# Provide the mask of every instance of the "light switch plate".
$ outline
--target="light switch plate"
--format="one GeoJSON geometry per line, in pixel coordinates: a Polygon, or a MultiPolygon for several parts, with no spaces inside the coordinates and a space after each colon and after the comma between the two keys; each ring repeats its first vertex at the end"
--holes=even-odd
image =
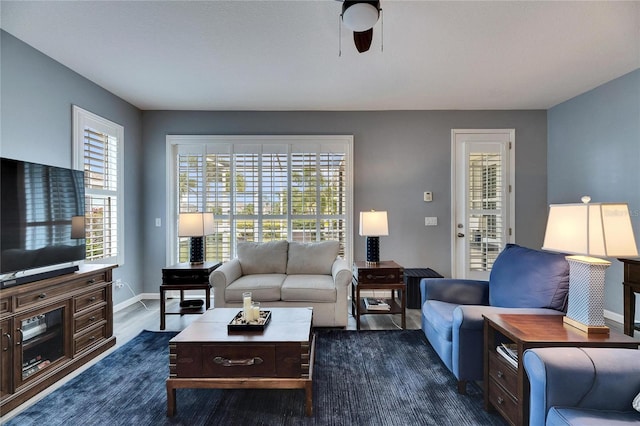
{"type": "Polygon", "coordinates": [[[425,226],[437,226],[437,217],[425,217],[425,226]]]}

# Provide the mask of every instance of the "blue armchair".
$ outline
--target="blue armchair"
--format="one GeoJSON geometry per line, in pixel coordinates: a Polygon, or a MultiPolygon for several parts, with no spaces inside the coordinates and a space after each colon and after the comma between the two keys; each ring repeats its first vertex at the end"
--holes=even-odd
{"type": "Polygon", "coordinates": [[[526,350],[523,357],[524,367],[530,382],[530,426],[585,425],[605,425],[640,424],[640,413],[632,408],[633,398],[640,393],[640,351],[632,349],[594,348],[568,348],[552,347],[526,350]]]}
{"type": "Polygon", "coordinates": [[[443,362],[458,380],[458,392],[465,394],[467,381],[483,380],[483,313],[512,313],[562,315],[566,310],[569,276],[569,267],[564,255],[535,250],[509,243],[495,261],[488,281],[481,281],[454,279],[421,279],[421,326],[428,340],[443,362]]]}

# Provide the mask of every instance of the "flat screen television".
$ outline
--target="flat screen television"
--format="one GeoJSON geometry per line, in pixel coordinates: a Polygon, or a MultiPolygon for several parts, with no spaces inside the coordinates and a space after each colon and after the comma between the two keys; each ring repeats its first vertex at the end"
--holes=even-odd
{"type": "Polygon", "coordinates": [[[40,272],[39,268],[49,267],[47,271],[66,271],[78,267],[69,266],[73,262],[85,259],[84,217],[85,204],[84,183],[84,172],[76,170],[4,158],[0,158],[0,282],[3,287],[31,281],[28,277],[40,272]],[[60,268],[52,267],[59,264],[60,268]]]}

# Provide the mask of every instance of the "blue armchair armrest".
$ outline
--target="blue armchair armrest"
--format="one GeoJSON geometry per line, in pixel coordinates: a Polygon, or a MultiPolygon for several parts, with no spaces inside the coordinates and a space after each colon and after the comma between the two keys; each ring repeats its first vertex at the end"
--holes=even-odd
{"type": "Polygon", "coordinates": [[[450,303],[472,305],[489,305],[489,281],[484,281],[457,279],[441,279],[425,278],[420,281],[421,295],[421,307],[428,300],[437,300],[450,303]]]}
{"type": "Polygon", "coordinates": [[[530,426],[544,426],[550,407],[571,407],[579,409],[625,412],[633,412],[632,403],[633,399],[640,391],[640,351],[633,349],[556,347],[532,349],[525,351],[523,359],[525,369],[530,381],[530,426]]]}

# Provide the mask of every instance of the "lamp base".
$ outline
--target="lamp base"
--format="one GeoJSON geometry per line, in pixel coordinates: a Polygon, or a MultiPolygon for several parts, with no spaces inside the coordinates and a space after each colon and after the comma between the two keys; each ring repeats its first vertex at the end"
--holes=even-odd
{"type": "Polygon", "coordinates": [[[581,323],[566,316],[563,316],[563,323],[578,329],[588,334],[602,334],[609,335],[610,331],[609,327],[605,326],[592,326],[585,324],[581,323]]]}
{"type": "Polygon", "coordinates": [[[199,265],[204,263],[203,248],[203,237],[191,237],[190,246],[190,264],[195,265],[199,265]]]}
{"type": "Polygon", "coordinates": [[[380,260],[379,255],[379,237],[375,236],[366,236],[366,263],[370,265],[375,265],[379,264],[380,260]]]}
{"type": "Polygon", "coordinates": [[[609,330],[604,321],[604,303],[605,269],[610,266],[610,262],[601,259],[583,256],[566,256],[570,268],[569,281],[568,307],[564,322],[587,333],[609,334],[609,330]]]}

